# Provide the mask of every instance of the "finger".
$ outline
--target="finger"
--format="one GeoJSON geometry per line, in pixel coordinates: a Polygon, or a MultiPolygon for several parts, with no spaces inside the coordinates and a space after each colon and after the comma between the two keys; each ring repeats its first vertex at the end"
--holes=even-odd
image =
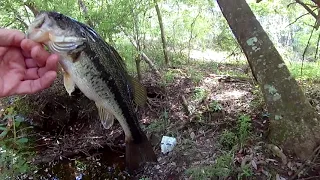
{"type": "Polygon", "coordinates": [[[31,94],[36,93],[47,88],[49,88],[54,81],[57,75],[58,74],[54,71],[48,71],[48,72],[44,74],[41,78],[34,80],[30,80],[22,81],[18,87],[16,91],[16,94],[31,94]]]}
{"type": "Polygon", "coordinates": [[[46,63],[45,67],[41,68],[38,70],[38,74],[40,77],[48,71],[57,71],[58,62],[59,60],[59,56],[55,54],[52,54],[48,59],[46,62],[46,63]]]}
{"type": "Polygon", "coordinates": [[[23,55],[26,57],[31,57],[31,51],[32,47],[39,45],[35,42],[29,39],[25,39],[21,41],[21,47],[23,51],[23,55]]]}
{"type": "Polygon", "coordinates": [[[8,29],[0,29],[0,46],[18,46],[19,48],[21,41],[25,38],[25,34],[18,30],[8,29]]]}
{"type": "Polygon", "coordinates": [[[24,51],[24,55],[27,57],[32,57],[40,67],[43,67],[45,64],[45,62],[50,55],[50,53],[45,50],[43,46],[39,43],[33,41],[29,39],[24,39],[21,43],[21,47],[24,51]]]}
{"type": "Polygon", "coordinates": [[[48,59],[46,62],[46,68],[49,70],[57,71],[57,68],[59,59],[59,55],[55,54],[52,54],[48,59]]]}
{"type": "Polygon", "coordinates": [[[36,61],[30,58],[26,58],[28,59],[25,59],[25,63],[27,68],[34,68],[38,67],[36,61]]]}
{"type": "Polygon", "coordinates": [[[25,71],[25,75],[23,80],[34,80],[39,78],[38,72],[38,68],[30,68],[25,71]]]}
{"type": "Polygon", "coordinates": [[[32,48],[31,52],[31,56],[35,61],[39,67],[44,67],[46,64],[46,62],[48,58],[50,55],[50,53],[44,50],[44,48],[40,46],[36,46],[32,48]]]}

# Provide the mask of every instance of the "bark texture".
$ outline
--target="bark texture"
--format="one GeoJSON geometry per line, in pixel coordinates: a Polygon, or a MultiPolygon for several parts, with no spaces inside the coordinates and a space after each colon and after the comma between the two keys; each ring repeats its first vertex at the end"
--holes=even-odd
{"type": "Polygon", "coordinates": [[[217,0],[221,10],[238,42],[242,48],[246,56],[252,71],[255,75],[262,91],[270,114],[270,125],[269,140],[274,144],[278,145],[288,152],[295,154],[302,159],[307,159],[312,153],[314,149],[320,142],[320,129],[318,115],[309,103],[301,89],[294,78],[290,74],[281,56],[256,18],[245,0],[217,0]]]}

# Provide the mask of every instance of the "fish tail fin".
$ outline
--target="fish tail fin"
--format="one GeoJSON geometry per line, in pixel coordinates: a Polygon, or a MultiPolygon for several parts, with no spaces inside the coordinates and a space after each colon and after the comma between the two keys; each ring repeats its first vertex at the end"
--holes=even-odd
{"type": "Polygon", "coordinates": [[[157,158],[155,154],[151,144],[146,136],[146,135],[143,134],[141,142],[137,143],[136,143],[133,141],[127,141],[126,144],[126,166],[130,172],[134,171],[138,169],[142,163],[149,162],[156,162],[157,160],[157,158]]]}

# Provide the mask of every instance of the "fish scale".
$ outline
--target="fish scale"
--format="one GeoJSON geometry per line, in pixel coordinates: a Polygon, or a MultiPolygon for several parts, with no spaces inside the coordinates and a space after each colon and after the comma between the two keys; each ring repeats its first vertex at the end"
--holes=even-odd
{"type": "Polygon", "coordinates": [[[102,123],[105,128],[110,128],[113,124],[114,119],[118,120],[125,134],[126,150],[126,163],[128,170],[132,171],[137,169],[141,163],[148,162],[156,162],[157,158],[150,143],[145,134],[140,127],[137,115],[134,109],[134,101],[138,104],[143,104],[146,100],[146,94],[145,90],[139,82],[130,77],[126,69],[124,62],[116,50],[105,42],[94,30],[86,25],[66,16],[56,12],[41,12],[30,25],[28,30],[27,37],[33,40],[46,45],[51,51],[60,55],[60,62],[64,71],[64,85],[67,91],[70,95],[74,90],[76,85],[89,99],[95,101],[99,113],[99,117],[102,123]]]}

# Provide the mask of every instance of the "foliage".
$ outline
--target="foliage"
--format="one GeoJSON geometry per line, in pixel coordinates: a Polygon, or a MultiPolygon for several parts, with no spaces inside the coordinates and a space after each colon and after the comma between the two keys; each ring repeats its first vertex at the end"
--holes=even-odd
{"type": "Polygon", "coordinates": [[[249,177],[253,175],[251,167],[249,165],[245,165],[238,168],[233,162],[234,157],[233,156],[237,149],[242,148],[251,134],[251,125],[250,121],[251,121],[250,117],[246,115],[241,115],[238,120],[237,125],[233,132],[230,130],[224,130],[221,134],[219,140],[220,145],[222,150],[222,154],[218,156],[214,164],[212,165],[202,167],[190,168],[185,172],[190,175],[195,179],[204,179],[216,177],[222,178],[230,176],[235,175],[240,179],[243,177],[249,177]]]}
{"type": "Polygon", "coordinates": [[[176,71],[172,70],[169,69],[165,74],[164,76],[165,80],[166,83],[170,83],[174,82],[175,77],[178,75],[176,71]]]}
{"type": "Polygon", "coordinates": [[[147,129],[151,132],[161,133],[162,132],[166,132],[167,129],[166,129],[169,122],[168,112],[166,111],[164,111],[161,117],[156,121],[148,126],[147,129]]]}
{"type": "MultiPolygon", "coordinates": [[[[136,73],[135,60],[143,51],[160,69],[164,69],[164,85],[174,82],[175,78],[183,75],[175,69],[185,66],[187,70],[187,75],[195,85],[199,85],[206,74],[206,70],[216,74],[228,74],[233,76],[248,77],[241,71],[221,71],[218,59],[211,54],[208,55],[211,61],[201,61],[195,58],[191,58],[193,49],[204,53],[208,50],[224,52],[228,55],[240,53],[240,49],[226,21],[222,15],[215,1],[187,0],[178,1],[176,0],[158,1],[159,6],[163,17],[170,59],[174,68],[170,69],[164,66],[159,26],[153,2],[145,0],[124,0],[110,1],[98,0],[94,1],[82,0],[88,12],[82,9],[79,3],[81,0],[64,1],[60,0],[53,1],[33,0],[8,0],[0,2],[0,26],[26,31],[28,24],[35,18],[31,9],[57,11],[92,26],[107,42],[114,46],[126,63],[130,73],[136,73]],[[138,47],[133,46],[134,42],[138,47]]],[[[250,6],[262,25],[285,59],[293,77],[305,80],[315,80],[320,78],[317,49],[319,32],[315,31],[310,41],[309,47],[305,49],[307,45],[315,20],[309,15],[298,18],[307,12],[296,3],[288,6],[293,0],[288,1],[282,0],[278,1],[272,0],[258,3],[254,0],[249,0],[250,6]],[[301,74],[301,61],[305,50],[305,60],[301,74]]],[[[1,148],[1,164],[9,165],[1,168],[1,174],[12,177],[33,170],[31,166],[27,163],[32,154],[29,147],[30,140],[21,128],[21,119],[12,110],[8,110],[5,120],[13,123],[9,127],[3,123],[0,127],[2,140],[0,144],[1,148]]],[[[238,118],[237,128],[230,130],[224,130],[219,140],[220,145],[227,151],[217,158],[214,165],[202,168],[196,168],[188,171],[196,179],[206,178],[216,176],[223,177],[235,173],[231,168],[235,168],[232,163],[233,149],[242,148],[250,137],[251,133],[251,120],[249,116],[243,115],[238,118]]],[[[170,119],[169,111],[164,109],[163,115],[146,129],[152,132],[165,132],[170,119]]],[[[192,97],[194,101],[202,101],[207,98],[209,92],[201,87],[195,87],[192,97]]],[[[256,99],[252,102],[254,107],[262,107],[264,103],[260,89],[254,88],[256,99]]],[[[220,111],[224,108],[217,100],[209,103],[209,110],[214,112],[220,111]]],[[[247,177],[252,175],[250,167],[244,166],[238,173],[239,177],[247,177]]],[[[31,111],[33,107],[28,107],[21,104],[15,105],[26,114],[31,111]]],[[[147,63],[141,63],[142,71],[148,71],[147,63]]],[[[221,61],[227,61],[230,56],[224,56],[221,61]]],[[[200,59],[207,60],[208,57],[200,57],[200,59]]]]}
{"type": "Polygon", "coordinates": [[[0,178],[3,179],[12,178],[12,179],[23,174],[30,172],[36,168],[28,163],[34,155],[33,151],[30,148],[30,139],[26,135],[26,130],[33,127],[23,127],[22,122],[23,124],[24,119],[16,115],[12,108],[8,108],[4,117],[3,120],[8,122],[5,124],[1,124],[0,127],[1,132],[0,137],[1,138],[0,145],[1,154],[0,161],[0,172],[1,170],[0,178]]]}
{"type": "Polygon", "coordinates": [[[194,90],[193,100],[194,99],[198,101],[201,101],[205,99],[207,97],[208,93],[206,89],[204,88],[198,87],[197,86],[194,90]]]}
{"type": "Polygon", "coordinates": [[[227,177],[232,174],[233,169],[233,165],[232,167],[233,161],[233,157],[232,153],[224,153],[223,155],[219,156],[216,160],[214,165],[209,166],[192,168],[187,170],[186,173],[192,176],[193,179],[201,179],[199,180],[215,177],[227,177]]]}
{"type": "Polygon", "coordinates": [[[220,139],[219,140],[219,144],[224,148],[228,150],[230,150],[237,144],[238,138],[235,133],[230,131],[231,130],[224,130],[221,135],[220,139]]]}
{"type": "MultiPolygon", "coordinates": [[[[32,9],[39,11],[44,10],[57,11],[72,17],[84,23],[91,24],[96,31],[118,50],[128,65],[131,71],[135,72],[135,58],[139,51],[132,45],[130,41],[138,42],[141,47],[141,51],[145,52],[156,64],[162,66],[164,61],[161,49],[161,42],[159,26],[153,2],[145,0],[141,1],[133,0],[105,1],[101,0],[93,1],[86,0],[56,1],[24,0],[26,1],[9,0],[1,2],[0,23],[0,27],[14,28],[25,31],[29,23],[33,20],[34,16],[32,9]],[[83,2],[86,12],[82,9],[79,2],[83,2]]],[[[189,51],[194,49],[203,51],[210,49],[218,51],[241,52],[226,21],[222,15],[216,3],[209,1],[182,1],[170,0],[158,2],[163,18],[167,39],[169,54],[172,57],[179,55],[187,56],[189,51]]],[[[301,60],[302,55],[307,43],[311,30],[310,26],[314,21],[312,16],[308,15],[304,16],[292,25],[288,25],[306,12],[299,4],[291,4],[288,8],[287,5],[292,1],[263,1],[260,3],[250,0],[249,2],[250,6],[270,36],[280,49],[284,49],[283,53],[288,52],[289,60],[301,60]],[[276,27],[272,26],[275,21],[282,26],[276,27]]],[[[316,60],[315,55],[318,33],[315,32],[306,54],[306,59],[316,60]]],[[[201,75],[195,73],[194,81],[199,82],[201,75]]],[[[185,62],[188,57],[181,60],[185,62]]],[[[178,59],[171,58],[175,61],[178,59]]]]}
{"type": "Polygon", "coordinates": [[[241,115],[239,118],[238,123],[239,124],[238,127],[238,135],[241,147],[242,146],[246,143],[246,141],[248,138],[251,132],[251,118],[249,116],[245,115],[241,115]]]}
{"type": "Polygon", "coordinates": [[[192,81],[196,84],[199,84],[201,80],[202,80],[204,75],[203,74],[203,73],[198,71],[194,69],[189,69],[190,77],[192,81]]]}
{"type": "Polygon", "coordinates": [[[289,62],[291,63],[287,63],[287,65],[293,77],[297,79],[304,80],[317,80],[320,78],[320,74],[319,70],[320,66],[319,62],[304,62],[303,64],[300,62],[289,62]],[[301,71],[302,69],[302,73],[301,75],[301,71]]]}
{"type": "Polygon", "coordinates": [[[210,101],[209,108],[210,110],[214,112],[219,111],[221,111],[223,108],[221,104],[217,101],[212,101],[211,103],[210,101]]]}

